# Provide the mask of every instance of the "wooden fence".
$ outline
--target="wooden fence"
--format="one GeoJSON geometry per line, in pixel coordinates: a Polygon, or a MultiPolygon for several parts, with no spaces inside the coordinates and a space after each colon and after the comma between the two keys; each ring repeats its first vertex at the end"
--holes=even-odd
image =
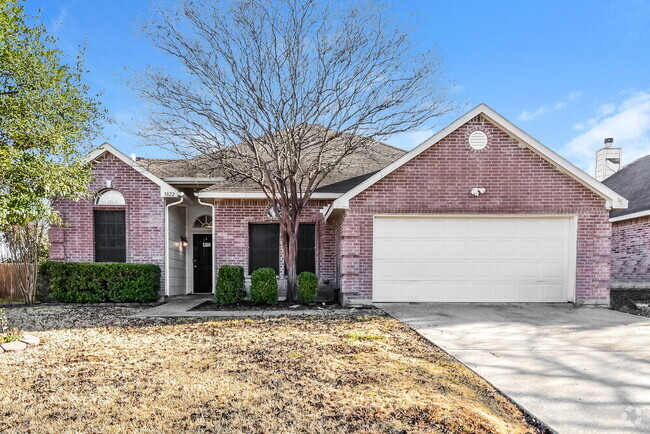
{"type": "Polygon", "coordinates": [[[0,263],[0,298],[12,298],[21,299],[22,297],[18,284],[16,272],[16,265],[10,263],[4,264],[0,263]]]}

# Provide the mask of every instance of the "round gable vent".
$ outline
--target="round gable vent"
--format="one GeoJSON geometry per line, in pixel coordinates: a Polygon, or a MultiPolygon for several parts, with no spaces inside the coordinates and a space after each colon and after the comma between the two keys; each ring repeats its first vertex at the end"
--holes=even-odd
{"type": "Polygon", "coordinates": [[[469,136],[468,140],[469,144],[472,148],[476,150],[480,150],[486,147],[488,142],[487,135],[482,131],[473,131],[469,136]]]}

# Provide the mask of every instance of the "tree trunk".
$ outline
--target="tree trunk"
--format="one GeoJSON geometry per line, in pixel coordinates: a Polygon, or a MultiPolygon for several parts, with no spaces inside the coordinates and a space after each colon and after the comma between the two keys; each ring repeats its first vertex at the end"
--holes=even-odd
{"type": "Polygon", "coordinates": [[[37,278],[39,262],[39,258],[44,239],[46,226],[41,222],[36,222],[21,226],[12,226],[4,233],[15,268],[19,289],[26,304],[33,304],[35,300],[37,278]]]}
{"type": "Polygon", "coordinates": [[[287,274],[286,276],[287,280],[286,300],[292,302],[297,301],[297,264],[296,260],[297,254],[297,240],[298,218],[292,219],[289,217],[284,217],[289,221],[283,221],[281,224],[281,234],[283,251],[287,274]]]}

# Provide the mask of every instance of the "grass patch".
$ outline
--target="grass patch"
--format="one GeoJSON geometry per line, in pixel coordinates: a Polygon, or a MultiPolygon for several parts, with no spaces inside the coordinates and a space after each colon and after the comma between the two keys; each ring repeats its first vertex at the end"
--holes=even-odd
{"type": "Polygon", "coordinates": [[[21,298],[0,298],[0,305],[7,304],[24,304],[24,300],[21,298]]]}
{"type": "Polygon", "coordinates": [[[384,339],[384,336],[380,335],[376,335],[356,332],[350,332],[345,335],[347,339],[353,342],[370,342],[384,339]]]}
{"type": "Polygon", "coordinates": [[[0,431],[27,432],[244,432],[322,433],[337,432],[535,432],[518,408],[477,375],[397,321],[384,317],[363,318],[343,317],[329,319],[286,318],[204,322],[129,318],[136,309],[68,308],[63,316],[50,309],[15,308],[8,313],[13,324],[30,331],[29,324],[38,324],[43,344],[27,352],[1,354],[0,359],[7,374],[0,384],[0,431]]]}
{"type": "Polygon", "coordinates": [[[11,331],[11,329],[8,333],[0,335],[0,343],[7,343],[19,340],[20,339],[22,335],[17,331],[11,331]]]}

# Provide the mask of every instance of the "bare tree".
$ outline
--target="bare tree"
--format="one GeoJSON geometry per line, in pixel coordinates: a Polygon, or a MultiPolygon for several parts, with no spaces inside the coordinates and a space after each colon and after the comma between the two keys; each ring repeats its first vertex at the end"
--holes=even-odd
{"type": "Polygon", "coordinates": [[[8,228],[4,233],[16,275],[19,289],[26,304],[33,304],[36,293],[37,276],[41,257],[43,252],[47,245],[47,225],[43,222],[35,222],[22,226],[13,226],[8,228]]]}
{"type": "Polygon", "coordinates": [[[209,162],[233,178],[252,183],[262,190],[280,222],[282,246],[287,269],[288,299],[295,300],[297,232],[301,214],[307,202],[326,176],[346,164],[352,155],[360,155],[376,140],[422,126],[450,110],[446,87],[440,83],[440,61],[429,52],[419,51],[396,22],[386,19],[384,10],[374,2],[321,2],[314,0],[241,0],[197,2],[182,0],[173,4],[155,5],[153,17],[141,26],[149,42],[169,55],[177,69],[149,68],[136,82],[136,90],[151,104],[149,121],[140,133],[156,144],[186,157],[209,162]]]}

